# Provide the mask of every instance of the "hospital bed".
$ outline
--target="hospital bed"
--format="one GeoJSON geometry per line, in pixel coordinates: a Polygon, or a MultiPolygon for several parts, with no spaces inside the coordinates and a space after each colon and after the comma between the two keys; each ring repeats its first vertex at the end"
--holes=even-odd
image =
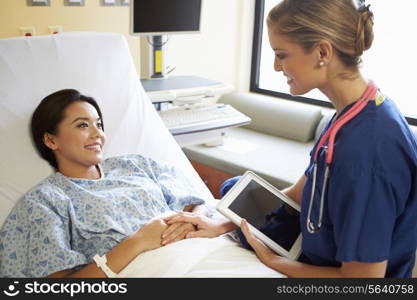
{"type": "MultiPolygon", "coordinates": [[[[198,175],[157,114],[141,85],[125,38],[119,34],[97,33],[63,33],[63,34],[35,37],[23,37],[0,40],[0,214],[0,227],[14,205],[24,194],[52,172],[48,164],[38,156],[30,140],[29,127],[29,120],[34,109],[45,96],[60,89],[73,88],[97,100],[102,110],[105,129],[108,141],[104,148],[105,158],[130,153],[137,153],[175,164],[199,189],[203,190],[210,202],[215,201],[198,175]]],[[[142,254],[134,260],[119,274],[123,277],[178,277],[282,277],[282,275],[264,266],[252,252],[240,247],[226,236],[212,239],[188,239],[142,254]]]]}

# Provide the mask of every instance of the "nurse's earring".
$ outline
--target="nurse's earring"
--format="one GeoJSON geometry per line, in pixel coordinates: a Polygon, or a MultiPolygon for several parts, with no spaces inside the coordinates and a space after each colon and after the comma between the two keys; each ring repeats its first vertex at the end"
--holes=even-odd
{"type": "Polygon", "coordinates": [[[325,65],[324,61],[320,61],[319,64],[320,67],[323,67],[325,65]]]}

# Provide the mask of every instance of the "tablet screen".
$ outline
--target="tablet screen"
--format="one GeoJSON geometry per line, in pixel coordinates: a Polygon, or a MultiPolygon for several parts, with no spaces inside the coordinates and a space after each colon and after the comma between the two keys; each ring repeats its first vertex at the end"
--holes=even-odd
{"type": "Polygon", "coordinates": [[[246,219],[250,224],[259,230],[286,250],[289,251],[300,234],[299,213],[298,211],[290,207],[276,195],[265,188],[252,179],[230,205],[229,209],[241,217],[246,219]]]}

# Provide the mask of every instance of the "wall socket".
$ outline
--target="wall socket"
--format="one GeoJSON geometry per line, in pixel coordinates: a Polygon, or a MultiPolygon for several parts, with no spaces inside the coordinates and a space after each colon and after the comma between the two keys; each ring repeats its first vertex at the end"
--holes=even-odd
{"type": "Polygon", "coordinates": [[[18,28],[20,29],[21,36],[34,36],[35,34],[35,27],[33,26],[29,26],[27,27],[22,27],[18,28]]]}

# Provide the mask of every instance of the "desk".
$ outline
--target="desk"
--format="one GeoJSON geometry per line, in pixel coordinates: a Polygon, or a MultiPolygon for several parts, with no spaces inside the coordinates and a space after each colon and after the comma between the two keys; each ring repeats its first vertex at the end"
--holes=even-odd
{"type": "MultiPolygon", "coordinates": [[[[141,80],[142,85],[158,111],[162,103],[172,103],[171,107],[175,107],[178,105],[192,105],[192,103],[200,103],[207,100],[207,98],[213,98],[218,97],[233,90],[232,86],[218,82],[195,76],[174,76],[164,79],[155,79],[151,80],[145,79],[141,80]]],[[[221,143],[223,137],[227,129],[249,123],[250,119],[246,120],[242,123],[242,118],[237,118],[226,122],[220,121],[216,124],[197,124],[191,124],[185,128],[181,128],[181,130],[168,128],[180,146],[182,147],[199,144],[210,143],[221,143]]],[[[216,101],[216,99],[212,99],[212,103],[216,101]]]]}

